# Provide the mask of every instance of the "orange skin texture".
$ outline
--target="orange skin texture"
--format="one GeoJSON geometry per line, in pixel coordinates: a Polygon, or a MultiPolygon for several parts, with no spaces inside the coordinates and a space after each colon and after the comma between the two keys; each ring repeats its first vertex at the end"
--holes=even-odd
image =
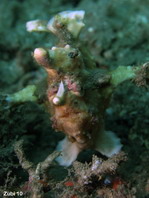
{"type": "Polygon", "coordinates": [[[49,109],[52,116],[51,120],[53,121],[53,128],[57,130],[57,131],[61,131],[66,134],[71,142],[77,142],[79,147],[79,148],[83,149],[87,148],[91,144],[91,140],[90,136],[87,135],[89,128],[88,122],[89,123],[90,123],[91,117],[88,113],[79,109],[74,108],[68,101],[67,103],[67,98],[64,105],[53,105],[52,101],[55,96],[55,93],[54,95],[48,98],[50,105],[49,109]]]}

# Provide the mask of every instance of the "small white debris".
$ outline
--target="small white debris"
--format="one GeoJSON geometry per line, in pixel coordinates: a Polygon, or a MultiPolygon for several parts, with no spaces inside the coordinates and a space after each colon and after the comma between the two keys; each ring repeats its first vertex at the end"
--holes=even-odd
{"type": "Polygon", "coordinates": [[[70,48],[70,45],[66,44],[68,45],[64,45],[66,46],[63,48],[68,49],[70,48]]]}
{"type": "Polygon", "coordinates": [[[56,50],[57,47],[54,46],[50,49],[52,50],[56,50]]]}
{"type": "Polygon", "coordinates": [[[93,164],[91,168],[92,171],[96,170],[99,166],[101,163],[101,161],[100,160],[96,160],[93,164]]]}
{"type": "Polygon", "coordinates": [[[92,33],[93,31],[94,33],[94,28],[93,27],[89,27],[88,30],[88,32],[92,33]]]}

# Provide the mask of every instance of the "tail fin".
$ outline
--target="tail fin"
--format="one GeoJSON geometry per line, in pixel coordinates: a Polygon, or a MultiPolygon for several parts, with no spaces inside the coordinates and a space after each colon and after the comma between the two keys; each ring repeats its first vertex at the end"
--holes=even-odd
{"type": "Polygon", "coordinates": [[[109,131],[105,131],[101,133],[96,140],[95,146],[95,150],[99,151],[102,154],[108,157],[110,157],[115,154],[116,154],[121,150],[122,144],[121,145],[120,140],[113,132],[109,131]]]}
{"type": "Polygon", "coordinates": [[[56,150],[61,151],[62,151],[62,155],[56,158],[56,161],[62,166],[69,166],[71,165],[73,161],[75,161],[80,151],[79,147],[78,147],[76,142],[73,143],[69,141],[67,137],[66,137],[58,143],[56,150]]]}

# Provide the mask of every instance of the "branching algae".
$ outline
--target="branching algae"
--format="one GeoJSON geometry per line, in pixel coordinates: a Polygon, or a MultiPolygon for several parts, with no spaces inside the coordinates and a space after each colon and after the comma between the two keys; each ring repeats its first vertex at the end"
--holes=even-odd
{"type": "MultiPolygon", "coordinates": [[[[142,67],[120,66],[115,70],[106,73],[97,67],[92,56],[89,53],[81,44],[78,37],[81,30],[84,25],[83,21],[84,15],[84,11],[66,11],[58,14],[52,18],[49,22],[38,20],[28,22],[26,26],[28,31],[51,32],[59,38],[59,44],[50,49],[36,48],[33,55],[36,62],[44,68],[47,73],[46,103],[51,116],[54,130],[61,131],[66,134],[66,138],[58,143],[57,150],[62,151],[62,155],[56,158],[60,165],[67,166],[71,165],[76,158],[80,151],[88,148],[92,148],[109,157],[119,152],[122,146],[118,137],[111,131],[105,131],[104,123],[105,111],[109,104],[111,96],[117,86],[124,81],[132,79],[139,85],[146,85],[149,78],[149,65],[145,63],[142,67]]],[[[35,92],[35,90],[32,86],[29,90],[35,92]]],[[[30,96],[35,100],[33,92],[30,96]]],[[[11,96],[14,102],[16,98],[11,96]]]]}

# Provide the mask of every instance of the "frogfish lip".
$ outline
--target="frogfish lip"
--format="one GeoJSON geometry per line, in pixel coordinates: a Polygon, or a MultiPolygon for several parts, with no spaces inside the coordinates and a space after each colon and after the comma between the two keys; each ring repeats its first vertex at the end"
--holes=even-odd
{"type": "Polygon", "coordinates": [[[41,48],[36,48],[34,51],[33,56],[36,61],[39,65],[41,65],[45,67],[48,67],[49,65],[49,57],[48,53],[45,49],[41,48]]]}

